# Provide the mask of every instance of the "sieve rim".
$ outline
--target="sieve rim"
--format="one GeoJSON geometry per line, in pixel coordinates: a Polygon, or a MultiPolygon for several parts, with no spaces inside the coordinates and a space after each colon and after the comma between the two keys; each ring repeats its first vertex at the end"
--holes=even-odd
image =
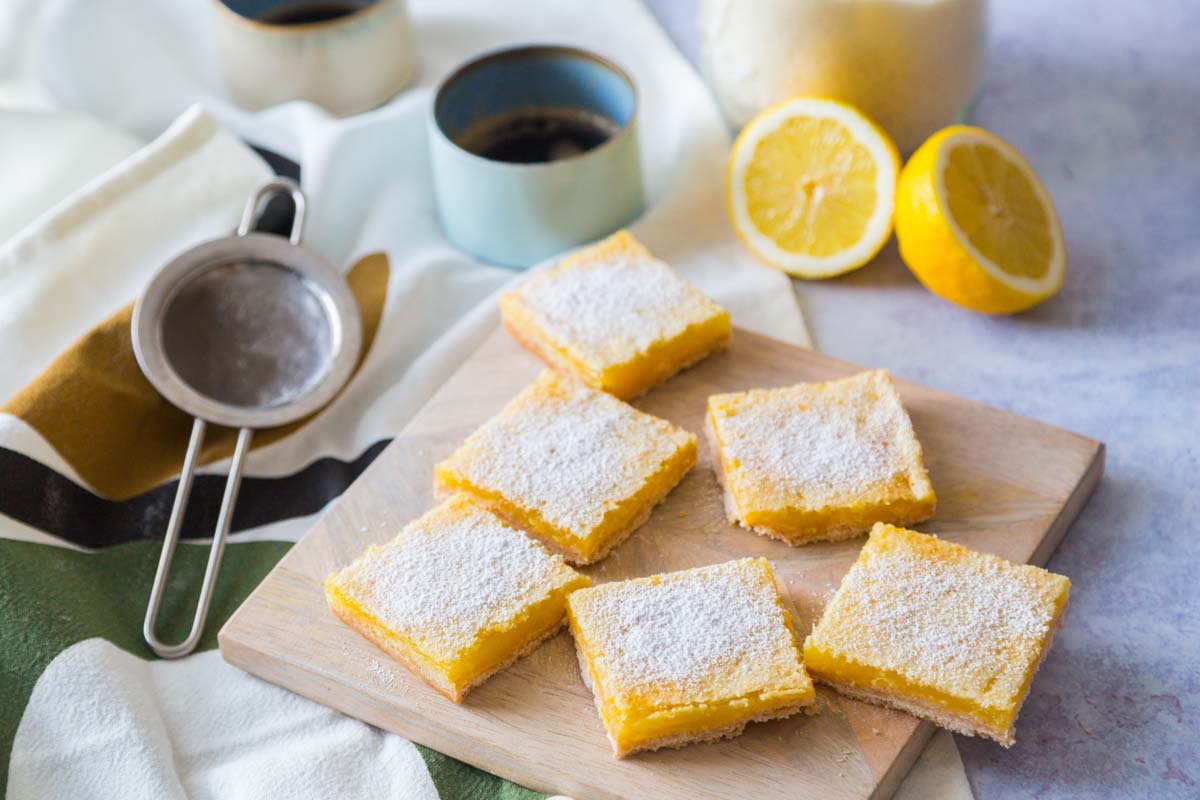
{"type": "Polygon", "coordinates": [[[292,422],[314,413],[328,403],[347,382],[357,362],[362,344],[361,320],[357,304],[344,278],[317,254],[280,236],[263,233],[249,233],[211,240],[183,252],[170,261],[152,279],[135,304],[131,328],[134,353],[141,370],[153,387],[177,408],[208,422],[239,428],[268,428],[292,422]],[[200,391],[184,380],[173,364],[164,343],[163,327],[167,312],[178,292],[203,274],[235,261],[250,267],[282,269],[296,274],[324,307],[330,338],[334,344],[323,373],[295,394],[257,406],[236,405],[220,401],[200,391]]]}

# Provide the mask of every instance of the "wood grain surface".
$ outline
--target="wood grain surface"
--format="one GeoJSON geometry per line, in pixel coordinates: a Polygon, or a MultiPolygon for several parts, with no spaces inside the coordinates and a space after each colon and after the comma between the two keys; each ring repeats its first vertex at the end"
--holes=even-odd
{"type": "MultiPolygon", "coordinates": [[[[737,739],[614,760],[590,694],[581,680],[569,634],[564,632],[472,693],[456,707],[332,616],[325,606],[321,581],[373,543],[382,543],[433,504],[432,466],[536,376],[542,365],[499,329],[458,371],[303,539],[293,548],[220,631],[220,647],[227,661],[273,683],[531,788],[585,800],[632,798],[691,800],[726,798],[885,798],[892,794],[931,734],[931,725],[904,714],[841,698],[822,687],[819,714],[752,725],[737,739]]],[[[901,380],[896,383],[915,426],[939,500],[937,515],[918,529],[1016,561],[1044,564],[1098,482],[1103,469],[1104,445],[1079,435],[901,380]]],[[[709,455],[702,445],[699,463],[644,525],[606,560],[585,570],[598,582],[705,565],[748,555],[771,559],[803,636],[855,558],[864,539],[794,548],[727,524],[709,455]]],[[[634,404],[700,434],[708,394],[844,376],[860,367],[738,329],[729,350],[681,373],[634,404]]]]}

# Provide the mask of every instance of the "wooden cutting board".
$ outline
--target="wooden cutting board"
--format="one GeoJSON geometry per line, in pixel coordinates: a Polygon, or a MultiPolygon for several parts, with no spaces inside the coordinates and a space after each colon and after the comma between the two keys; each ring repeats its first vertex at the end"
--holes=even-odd
{"type": "MultiPolygon", "coordinates": [[[[462,706],[454,706],[331,615],[325,605],[321,581],[371,544],[387,541],[406,523],[432,505],[431,467],[534,377],[543,365],[498,330],[459,370],[252,594],[219,633],[225,660],[273,683],[531,788],[585,800],[627,798],[698,800],[709,798],[886,798],[894,791],[932,732],[932,726],[908,715],[841,698],[820,688],[821,713],[752,725],[737,739],[614,760],[588,690],[581,680],[569,634],[564,632],[473,692],[462,706]]],[[[939,501],[936,517],[918,528],[1020,562],[1044,563],[1093,490],[1103,471],[1104,445],[1082,436],[900,380],[899,389],[920,439],[939,501]]],[[[803,635],[856,556],[864,539],[794,548],[727,525],[707,449],[702,446],[700,461],[641,529],[604,561],[586,570],[599,582],[699,566],[745,556],[764,556],[772,561],[803,635]]],[[[708,394],[834,378],[859,370],[853,365],[738,329],[728,352],[707,359],[639,399],[634,405],[700,434],[708,394]]]]}

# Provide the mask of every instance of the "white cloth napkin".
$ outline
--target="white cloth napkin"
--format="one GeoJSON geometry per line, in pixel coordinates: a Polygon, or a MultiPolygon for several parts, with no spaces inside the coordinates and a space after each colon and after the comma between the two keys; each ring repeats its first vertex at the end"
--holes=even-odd
{"type": "MultiPolygon", "coordinates": [[[[0,320],[0,361],[7,365],[0,390],[6,397],[38,374],[70,341],[136,297],[153,271],[183,249],[226,232],[236,224],[238,206],[270,173],[261,159],[197,108],[186,114],[159,139],[129,156],[70,194],[0,245],[0,295],[4,310],[0,320]]],[[[25,124],[27,136],[46,137],[37,149],[72,146],[86,154],[76,169],[84,175],[126,144],[113,136],[105,154],[90,145],[96,126],[69,124],[57,129],[66,135],[47,135],[46,128],[54,129],[53,116],[32,112],[25,124]]],[[[60,157],[45,182],[26,174],[25,187],[57,188],[72,179],[62,168],[73,163],[60,157]]],[[[31,151],[20,142],[8,142],[5,159],[31,151]]],[[[7,210],[0,220],[19,218],[29,205],[7,210]]],[[[14,120],[5,138],[15,139],[14,120]]]]}
{"type": "MultiPolygon", "coordinates": [[[[0,42],[20,43],[0,65],[0,97],[68,109],[72,115],[7,112],[0,122],[0,170],[20,169],[23,196],[0,204],[0,233],[22,229],[0,245],[0,359],[11,367],[0,373],[0,395],[10,396],[85,329],[133,298],[150,275],[180,248],[230,230],[249,189],[267,173],[260,160],[212,122],[301,161],[313,211],[305,241],[338,265],[379,249],[390,255],[391,275],[384,319],[367,361],[347,391],[313,425],[250,456],[251,475],[288,475],[321,454],[351,459],[372,442],[397,432],[497,322],[492,296],[513,278],[513,272],[472,261],[443,240],[433,212],[424,137],[431,85],[462,60],[490,47],[537,40],[577,44],[610,55],[633,74],[641,96],[641,133],[650,212],[634,226],[636,235],[732,312],[736,323],[793,342],[808,341],[789,281],[759,265],[736,243],[723,215],[720,183],[729,137],[704,86],[636,0],[591,4],[540,0],[516,6],[475,0],[433,0],[411,4],[419,52],[419,85],[376,111],[340,121],[303,102],[246,114],[226,100],[215,59],[208,0],[17,0],[0,8],[0,42]],[[131,136],[157,140],[136,153],[131,136]],[[89,121],[88,116],[115,125],[123,134],[89,121]],[[209,112],[186,110],[199,100],[209,112]]],[[[96,716],[97,726],[125,725],[118,738],[139,745],[116,763],[101,749],[78,746],[87,738],[54,726],[65,697],[50,678],[40,682],[14,747],[12,779],[23,773],[44,797],[71,793],[70,775],[128,767],[123,796],[153,796],[163,763],[179,771],[178,784],[194,794],[216,794],[238,783],[238,775],[211,776],[164,751],[174,740],[214,746],[231,732],[216,703],[196,702],[188,715],[173,715],[154,694],[136,698],[96,689],[92,700],[112,712],[96,716]],[[143,735],[148,718],[165,727],[162,736],[143,735]]],[[[312,746],[343,720],[335,715],[316,715],[305,703],[253,681],[238,703],[297,722],[289,748],[312,746]]],[[[970,797],[954,746],[947,735],[918,766],[908,786],[925,776],[921,796],[970,797]]],[[[240,778],[267,797],[293,795],[271,770],[293,769],[273,742],[243,741],[240,778]]],[[[0,419],[0,443],[71,473],[46,442],[12,417],[0,419]]],[[[350,791],[345,777],[378,758],[378,748],[363,746],[338,760],[347,775],[308,785],[326,795],[350,791]]],[[[295,539],[309,527],[312,518],[297,518],[239,534],[237,538],[295,539]]],[[[105,670],[128,670],[130,686],[144,681],[136,658],[104,658],[105,670]]],[[[212,696],[229,677],[215,667],[207,690],[212,696]]],[[[0,535],[31,535],[0,519],[0,535]]],[[[415,763],[398,757],[394,770],[415,763]]]]}

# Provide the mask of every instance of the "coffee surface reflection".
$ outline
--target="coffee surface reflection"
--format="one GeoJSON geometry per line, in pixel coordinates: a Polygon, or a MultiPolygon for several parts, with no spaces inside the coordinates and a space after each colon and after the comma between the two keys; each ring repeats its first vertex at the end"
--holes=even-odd
{"type": "Polygon", "coordinates": [[[581,109],[544,107],[517,110],[475,122],[454,138],[455,143],[469,152],[490,160],[514,163],[544,163],[570,158],[587,152],[605,143],[618,132],[619,126],[605,116],[581,109]]]}

